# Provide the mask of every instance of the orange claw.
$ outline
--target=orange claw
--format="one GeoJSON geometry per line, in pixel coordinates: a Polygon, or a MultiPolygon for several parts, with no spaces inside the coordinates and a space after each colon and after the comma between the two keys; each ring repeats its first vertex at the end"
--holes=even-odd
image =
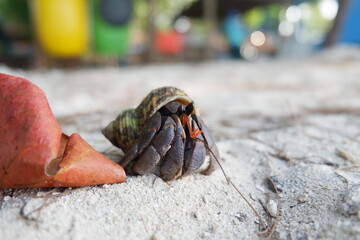
{"type": "Polygon", "coordinates": [[[191,137],[191,138],[195,139],[198,135],[202,133],[202,131],[198,129],[192,130],[189,119],[188,120],[188,115],[184,114],[183,113],[180,117],[180,120],[184,127],[186,125],[189,131],[189,133],[191,137]]]}
{"type": "Polygon", "coordinates": [[[202,133],[202,131],[198,129],[194,129],[196,130],[190,131],[190,135],[192,138],[196,138],[198,135],[202,133]]]}
{"type": "Polygon", "coordinates": [[[112,183],[125,182],[126,176],[122,167],[99,153],[88,144],[77,134],[73,134],[69,137],[63,134],[52,113],[44,93],[35,85],[25,79],[0,73],[0,188],[48,187],[73,187],[112,183]]]}

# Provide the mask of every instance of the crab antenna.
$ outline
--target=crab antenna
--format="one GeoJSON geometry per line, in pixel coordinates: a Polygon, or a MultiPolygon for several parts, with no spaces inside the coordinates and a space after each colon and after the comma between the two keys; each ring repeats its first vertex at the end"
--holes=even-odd
{"type": "MultiPolygon", "coordinates": [[[[268,226],[265,223],[265,222],[260,215],[256,210],[254,207],[245,196],[230,179],[225,171],[216,155],[214,153],[209,146],[209,145],[206,139],[203,140],[198,138],[195,140],[203,142],[207,149],[214,158],[217,163],[219,166],[228,184],[232,186],[235,190],[248,205],[252,210],[257,217],[258,217],[260,224],[260,226],[262,226],[267,230],[268,230],[268,226]]],[[[272,186],[276,187],[275,185],[272,186]]],[[[267,231],[263,232],[266,233],[267,231]]]]}

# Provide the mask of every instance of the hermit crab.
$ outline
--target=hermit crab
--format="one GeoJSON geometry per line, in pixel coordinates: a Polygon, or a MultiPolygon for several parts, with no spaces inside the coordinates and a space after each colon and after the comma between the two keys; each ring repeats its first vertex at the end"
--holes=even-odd
{"type": "Polygon", "coordinates": [[[204,174],[209,174],[213,172],[216,159],[220,155],[209,130],[199,116],[199,112],[196,106],[185,92],[175,87],[163,87],[151,91],[143,100],[137,108],[129,109],[123,112],[102,131],[105,137],[110,140],[112,144],[122,149],[125,153],[120,161],[120,165],[126,169],[127,173],[143,175],[150,172],[154,173],[167,181],[196,172],[204,174]]]}

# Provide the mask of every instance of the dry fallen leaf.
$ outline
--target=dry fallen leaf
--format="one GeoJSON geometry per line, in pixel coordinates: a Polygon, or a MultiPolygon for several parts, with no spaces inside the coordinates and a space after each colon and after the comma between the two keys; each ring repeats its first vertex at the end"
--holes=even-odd
{"type": "Polygon", "coordinates": [[[122,167],[99,153],[83,140],[78,134],[74,134],[69,137],[63,134],[49,106],[44,92],[32,83],[25,79],[0,73],[0,187],[5,188],[81,186],[124,182],[126,177],[122,167]]]}

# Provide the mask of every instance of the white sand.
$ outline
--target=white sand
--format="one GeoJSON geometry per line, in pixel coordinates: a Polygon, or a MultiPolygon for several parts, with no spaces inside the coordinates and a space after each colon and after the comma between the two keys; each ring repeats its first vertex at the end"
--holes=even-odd
{"type": "MultiPolygon", "coordinates": [[[[198,63],[124,68],[106,68],[75,70],[21,71],[0,67],[0,71],[28,78],[45,91],[55,115],[66,133],[78,132],[100,152],[107,150],[107,156],[117,161],[122,152],[114,147],[101,135],[100,130],[124,108],[136,106],[151,89],[165,85],[177,86],[185,90],[196,102],[206,123],[212,131],[222,156],[222,165],[232,180],[248,198],[262,216],[271,223],[275,221],[264,210],[259,201],[267,205],[272,212],[276,211],[276,198],[267,180],[270,175],[281,192],[281,217],[272,239],[360,239],[360,169],[360,121],[360,62],[354,53],[336,51],[305,61],[274,61],[266,60],[255,63],[237,62],[198,63]]],[[[210,176],[194,175],[167,183],[152,174],[128,178],[126,183],[65,190],[62,195],[56,195],[63,189],[0,190],[0,239],[258,239],[258,220],[251,210],[235,191],[226,182],[220,170],[210,176]],[[50,203],[37,212],[30,213],[46,202],[50,203]],[[21,213],[29,214],[27,219],[21,218],[21,213]]]]}

